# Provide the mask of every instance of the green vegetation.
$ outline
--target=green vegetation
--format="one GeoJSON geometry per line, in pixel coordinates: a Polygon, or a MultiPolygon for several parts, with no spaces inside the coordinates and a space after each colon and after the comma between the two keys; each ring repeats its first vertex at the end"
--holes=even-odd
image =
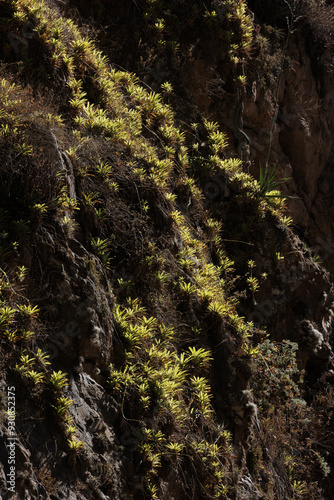
{"type": "MultiPolygon", "coordinates": [[[[73,21],[65,6],[63,12],[51,2],[32,0],[4,0],[0,7],[0,156],[0,322],[2,378],[25,396],[18,405],[20,438],[37,415],[45,437],[52,437],[62,458],[63,451],[72,467],[66,478],[84,489],[84,473],[97,479],[96,462],[113,456],[97,431],[89,442],[81,441],[85,419],[77,409],[83,375],[97,379],[106,401],[119,412],[116,421],[108,424],[115,434],[129,433],[135,451],[127,456],[136,471],[136,498],[160,498],[163,480],[176,482],[186,498],[237,498],[241,476],[249,474],[263,498],[274,499],[278,490],[278,471],[282,471],[289,498],[321,498],[321,481],[330,471],[319,429],[326,417],[325,389],[316,398],[306,397],[304,373],[298,343],[270,335],[241,314],[242,307],[249,312],[278,284],[274,278],[268,286],[268,275],[287,262],[292,246],[270,247],[276,258],[266,257],[265,240],[293,222],[286,214],[286,198],[278,189],[287,179],[277,179],[275,169],[260,170],[259,181],[245,171],[246,164],[231,152],[227,130],[183,99],[192,124],[181,118],[177,76],[182,69],[184,53],[192,57],[198,34],[216,42],[233,98],[245,94],[255,59],[265,63],[260,88],[276,85],[286,60],[277,26],[256,29],[246,1],[204,2],[150,0],[146,2],[129,2],[139,20],[133,56],[138,67],[122,71],[98,48],[109,35],[107,26],[98,39],[93,26],[73,21]],[[166,75],[151,87],[148,75],[156,71],[166,75]],[[211,198],[208,186],[218,190],[211,198]]],[[[94,8],[95,23],[106,14],[107,3],[98,0],[82,9],[94,8]]],[[[279,18],[292,11],[290,2],[277,2],[279,18]]],[[[99,487],[108,495],[115,487],[109,475],[99,487]]],[[[104,412],[97,404],[89,419],[104,412]]],[[[258,10],[265,2],[252,2],[258,10]]],[[[203,53],[208,49],[201,38],[203,53]]]]}

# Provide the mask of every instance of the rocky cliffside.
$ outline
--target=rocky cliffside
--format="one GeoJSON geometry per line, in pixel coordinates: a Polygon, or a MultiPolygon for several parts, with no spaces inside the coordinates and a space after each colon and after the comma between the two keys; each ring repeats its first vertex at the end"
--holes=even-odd
{"type": "Polygon", "coordinates": [[[135,1],[112,2],[4,0],[0,4],[0,346],[1,351],[0,486],[2,498],[27,499],[253,499],[332,498],[334,457],[333,426],[333,360],[332,343],[334,250],[332,216],[332,48],[333,6],[325,1],[135,1]]]}

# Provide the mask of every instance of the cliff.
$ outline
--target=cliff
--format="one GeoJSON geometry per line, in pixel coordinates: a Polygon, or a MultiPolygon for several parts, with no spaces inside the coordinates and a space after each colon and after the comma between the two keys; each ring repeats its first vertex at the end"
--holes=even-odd
{"type": "Polygon", "coordinates": [[[333,386],[334,379],[332,342],[334,253],[332,212],[333,102],[333,7],[329,1],[143,0],[104,1],[4,0],[0,2],[0,342],[1,355],[0,446],[0,489],[2,498],[27,499],[255,499],[332,499],[334,455],[333,386]]]}

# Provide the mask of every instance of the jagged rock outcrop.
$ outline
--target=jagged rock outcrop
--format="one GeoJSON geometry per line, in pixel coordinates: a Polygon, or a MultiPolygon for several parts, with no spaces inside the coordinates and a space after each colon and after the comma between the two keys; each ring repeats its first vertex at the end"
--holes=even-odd
{"type": "MultiPolygon", "coordinates": [[[[0,4],[0,192],[0,344],[1,355],[0,490],[5,499],[182,499],[271,500],[306,496],[316,499],[332,498],[334,465],[332,321],[334,312],[332,222],[332,75],[324,65],[320,72],[304,30],[316,31],[309,19],[299,18],[288,1],[273,3],[277,25],[261,1],[176,1],[165,2],[125,1],[119,4],[104,2],[5,0],[0,4]],[[273,180],[261,177],[268,153],[279,177],[291,177],[283,186],[293,219],[289,221],[282,198],[273,180]],[[16,419],[15,492],[8,489],[10,418],[16,419]],[[293,30],[285,25],[286,8],[293,18],[293,30]],[[321,255],[327,270],[319,264],[316,253],[321,255]]],[[[322,13],[331,8],[322,1],[322,13]]],[[[305,0],[301,8],[314,8],[305,0]]]]}

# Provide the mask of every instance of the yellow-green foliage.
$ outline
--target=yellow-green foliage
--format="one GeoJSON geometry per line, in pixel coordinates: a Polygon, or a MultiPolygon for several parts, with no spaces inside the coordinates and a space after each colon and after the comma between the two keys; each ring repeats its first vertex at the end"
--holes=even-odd
{"type": "MultiPolygon", "coordinates": [[[[33,0],[22,0],[14,3],[16,22],[21,26],[33,16],[39,43],[43,45],[46,57],[50,58],[55,75],[62,69],[66,76],[65,80],[64,95],[72,117],[73,125],[78,128],[82,135],[102,134],[108,141],[122,143],[127,146],[134,157],[147,167],[134,167],[140,176],[145,173],[161,188],[167,193],[173,167],[173,158],[160,159],[158,148],[152,146],[149,141],[142,138],[143,127],[152,133],[152,138],[158,137],[167,147],[180,150],[174,161],[181,170],[187,169],[190,161],[184,134],[175,124],[172,109],[163,103],[160,95],[143,88],[134,74],[116,70],[111,68],[105,56],[97,50],[93,42],[82,34],[72,21],[53,14],[55,10],[46,3],[33,0]]],[[[240,169],[240,162],[220,157],[227,145],[225,135],[218,130],[218,125],[205,119],[204,124],[207,131],[210,153],[207,158],[198,158],[207,175],[222,170],[233,173],[240,169]]],[[[249,52],[252,39],[252,26],[247,13],[245,1],[239,2],[230,1],[225,3],[228,8],[226,17],[235,31],[236,48],[231,50],[238,59],[243,60],[249,52]]],[[[7,135],[17,130],[20,100],[14,99],[11,105],[17,108],[15,113],[11,113],[10,108],[6,112],[6,122],[3,126],[2,134],[7,135]]],[[[273,212],[280,215],[284,203],[272,193],[270,198],[273,212]]],[[[25,155],[30,154],[30,145],[20,144],[21,154],[25,155]]],[[[195,186],[191,186],[194,198],[199,199],[201,194],[195,186]]],[[[5,102],[9,101],[7,95],[13,92],[10,86],[6,83],[5,102]]],[[[164,20],[159,18],[154,25],[164,27],[164,20]]],[[[67,210],[66,202],[62,199],[61,208],[67,210]]],[[[243,183],[247,191],[252,190],[251,185],[243,183]]],[[[76,155],[74,144],[71,148],[71,155],[76,155]]]]}
{"type": "MultiPolygon", "coordinates": [[[[133,154],[139,159],[147,160],[147,150],[149,146],[144,139],[136,140],[141,134],[144,121],[146,127],[153,127],[156,134],[168,143],[178,145],[183,143],[183,134],[173,123],[173,114],[168,106],[164,105],[159,94],[148,92],[140,86],[136,77],[132,74],[111,69],[105,56],[95,48],[93,42],[83,36],[71,20],[54,15],[54,10],[44,2],[20,1],[15,3],[16,15],[22,23],[27,22],[33,15],[38,36],[53,64],[55,73],[60,67],[65,68],[66,75],[67,103],[73,113],[73,124],[84,134],[102,134],[111,141],[121,142],[129,146],[133,154]],[[91,102],[87,87],[88,74],[100,103],[91,102]],[[124,94],[131,96],[131,103],[126,102],[124,94]]],[[[169,165],[160,161],[156,150],[152,147],[149,172],[152,179],[163,186],[168,176],[163,172],[171,170],[169,165]]],[[[8,135],[10,130],[15,132],[19,114],[18,109],[12,115],[9,109],[6,113],[7,123],[3,127],[2,133],[8,135]]],[[[11,93],[11,87],[5,89],[7,93],[11,93]]],[[[14,103],[17,108],[19,101],[14,103]]]]}
{"type": "MultiPolygon", "coordinates": [[[[269,390],[262,380],[270,380],[270,391],[277,400],[281,382],[294,400],[299,388],[293,385],[294,358],[287,356],[293,367],[287,380],[281,375],[280,350],[272,344],[252,345],[252,326],[236,313],[236,299],[233,295],[235,264],[224,249],[223,226],[205,207],[205,182],[218,172],[224,175],[233,201],[251,207],[255,223],[270,211],[285,223],[291,222],[284,215],[284,200],[276,189],[265,189],[250,175],[245,173],[240,158],[227,158],[227,138],[216,123],[203,118],[204,148],[197,124],[193,124],[191,133],[177,124],[171,106],[165,104],[167,95],[172,96],[173,88],[167,81],[161,86],[164,96],[147,89],[134,74],[112,68],[107,58],[73,21],[61,17],[49,1],[17,0],[12,2],[14,13],[6,29],[19,32],[29,20],[34,20],[34,36],[49,72],[47,80],[60,94],[62,117],[44,103],[37,107],[29,90],[18,85],[3,70],[0,82],[0,139],[8,146],[10,159],[16,167],[28,172],[30,166],[39,163],[48,175],[54,162],[47,160],[38,147],[30,144],[29,130],[33,125],[57,138],[73,165],[78,196],[71,195],[65,169],[54,175],[46,197],[34,199],[29,206],[36,228],[49,216],[47,229],[61,228],[67,254],[71,253],[69,242],[80,231],[80,242],[86,239],[84,252],[94,253],[107,282],[113,280],[118,286],[117,303],[114,310],[115,328],[123,350],[110,367],[109,389],[121,405],[123,416],[139,428],[138,446],[145,464],[147,488],[153,498],[158,494],[156,478],[164,460],[191,460],[194,470],[205,470],[203,489],[210,498],[226,498],[234,464],[230,432],[220,427],[215,415],[211,385],[214,353],[205,331],[215,325],[237,335],[238,345],[233,356],[253,359],[257,372],[254,393],[269,430],[274,424],[269,390]],[[140,217],[141,228],[132,232],[140,241],[140,251],[133,256],[134,267],[122,277],[113,272],[113,253],[118,244],[115,227],[125,212],[135,227],[140,217]],[[158,239],[152,222],[157,207],[166,217],[158,239]],[[202,322],[192,328],[177,308],[188,308],[202,322]],[[133,284],[142,278],[144,307],[133,284]],[[173,311],[170,318],[163,311],[170,306],[173,311]],[[114,203],[112,211],[107,205],[111,198],[114,203]],[[160,250],[166,242],[166,255],[160,250]],[[154,288],[146,290],[148,281],[154,288]],[[181,205],[182,195],[187,205],[181,205]]],[[[52,394],[52,407],[66,437],[68,449],[77,454],[85,445],[78,439],[70,416],[71,400],[62,393],[70,382],[67,374],[51,366],[48,355],[39,346],[39,308],[23,298],[21,286],[27,275],[24,266],[18,266],[12,280],[3,271],[0,277],[0,335],[16,376],[28,383],[31,391],[45,390],[52,394]]],[[[236,67],[235,75],[238,87],[247,84],[242,68],[250,54],[253,29],[245,1],[226,1],[225,33],[219,35],[227,42],[229,59],[236,67]]],[[[168,39],[168,21],[161,14],[161,2],[152,0],[148,3],[146,20],[160,51],[178,48],[178,41],[168,39]]],[[[188,13],[193,22],[204,17],[209,28],[217,26],[218,13],[201,7],[195,1],[188,13]]],[[[29,217],[7,222],[8,213],[0,211],[0,223],[22,237],[31,230],[29,217]]],[[[253,298],[261,285],[250,260],[244,278],[246,290],[253,298]]],[[[0,257],[6,260],[17,254],[19,243],[13,239],[0,249],[0,257]]],[[[304,491],[299,476],[290,472],[296,494],[304,491]]],[[[33,181],[33,194],[42,192],[39,178],[33,181]]],[[[181,8],[185,2],[172,2],[171,10],[181,8]]],[[[286,468],[292,465],[286,457],[286,468]]]]}
{"type": "MultiPolygon", "coordinates": [[[[211,402],[211,392],[208,380],[203,376],[210,367],[212,359],[211,354],[207,349],[191,346],[180,353],[177,352],[178,344],[178,332],[158,322],[156,318],[146,316],[146,311],[138,299],[132,300],[128,299],[126,306],[117,306],[114,313],[116,327],[126,345],[126,354],[127,364],[122,368],[110,367],[110,385],[115,395],[119,394],[121,400],[125,398],[139,420],[149,416],[155,407],[156,425],[167,417],[172,424],[168,434],[141,425],[143,435],[141,439],[140,448],[143,459],[150,464],[146,479],[152,481],[161,466],[161,457],[170,457],[175,454],[182,457],[183,450],[187,449],[191,454],[195,444],[182,433],[187,429],[197,428],[201,424],[216,429],[211,402]]],[[[208,476],[218,474],[225,475],[223,464],[231,450],[227,447],[230,437],[228,432],[222,439],[221,445],[216,447],[214,452],[217,462],[213,465],[206,464],[205,455],[196,451],[196,458],[202,462],[202,466],[208,469],[208,476]]],[[[213,447],[212,443],[207,443],[207,447],[213,447]]]]}
{"type": "MultiPolygon", "coordinates": [[[[222,317],[226,317],[235,309],[224,293],[225,283],[220,277],[222,269],[212,264],[209,260],[209,254],[206,245],[198,239],[192,236],[192,231],[179,211],[175,211],[171,214],[179,230],[184,243],[184,248],[179,253],[179,262],[180,266],[191,271],[195,285],[192,286],[181,281],[180,286],[182,290],[192,293],[196,292],[199,298],[207,304],[208,310],[222,317]]],[[[214,230],[219,230],[220,224],[212,219],[208,219],[207,223],[211,231],[214,230]]]]}
{"type": "Polygon", "coordinates": [[[40,348],[36,348],[36,341],[40,342],[38,316],[39,308],[30,304],[21,304],[22,296],[22,287],[20,283],[20,273],[15,272],[12,276],[5,273],[1,269],[0,284],[0,299],[1,303],[0,316],[1,356],[6,359],[15,377],[15,384],[18,388],[23,380],[28,394],[32,391],[42,392],[48,387],[52,387],[56,398],[54,403],[50,405],[63,422],[71,420],[68,411],[73,402],[62,395],[62,391],[68,384],[68,379],[65,373],[50,370],[49,354],[40,348]],[[33,327],[35,331],[28,330],[33,327]]]}

